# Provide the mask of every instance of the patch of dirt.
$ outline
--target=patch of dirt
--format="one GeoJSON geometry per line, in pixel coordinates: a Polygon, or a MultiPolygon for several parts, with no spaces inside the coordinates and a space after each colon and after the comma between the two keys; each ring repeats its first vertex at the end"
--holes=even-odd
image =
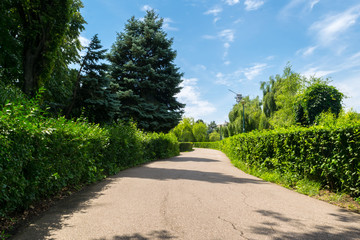
{"type": "Polygon", "coordinates": [[[346,209],[353,212],[358,213],[360,214],[360,204],[356,201],[350,196],[351,195],[334,193],[327,190],[320,190],[320,191],[319,195],[313,196],[315,198],[346,209]]]}

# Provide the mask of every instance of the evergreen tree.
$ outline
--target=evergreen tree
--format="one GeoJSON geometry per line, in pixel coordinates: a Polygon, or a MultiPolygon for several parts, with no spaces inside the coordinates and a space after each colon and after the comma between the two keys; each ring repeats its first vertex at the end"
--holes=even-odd
{"type": "Polygon", "coordinates": [[[115,119],[117,113],[120,106],[115,94],[112,91],[109,77],[107,77],[107,73],[108,65],[104,63],[106,56],[105,54],[107,50],[103,49],[97,34],[92,39],[87,49],[86,55],[84,57],[80,67],[78,79],[73,92],[73,101],[67,113],[73,112],[73,115],[79,115],[81,111],[91,122],[99,123],[110,122],[115,119]],[[75,104],[75,109],[72,108],[75,104]]]}
{"type": "Polygon", "coordinates": [[[181,91],[180,85],[182,74],[173,62],[176,56],[176,51],[171,49],[173,39],[167,39],[167,35],[162,29],[163,20],[156,15],[154,11],[148,11],[143,20],[138,20],[132,17],[125,26],[125,32],[118,34],[117,40],[112,47],[109,57],[111,64],[111,75],[118,88],[117,93],[122,105],[120,111],[120,118],[126,121],[133,119],[138,125],[138,127],[147,131],[167,132],[178,124],[182,116],[184,104],[179,103],[174,96],[181,91]]]}

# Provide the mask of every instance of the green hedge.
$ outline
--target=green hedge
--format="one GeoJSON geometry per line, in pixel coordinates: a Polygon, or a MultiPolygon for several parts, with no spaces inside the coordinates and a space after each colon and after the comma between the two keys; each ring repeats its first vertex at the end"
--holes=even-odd
{"type": "Polygon", "coordinates": [[[14,105],[10,104],[4,107],[0,113],[0,216],[4,217],[11,212],[24,209],[38,200],[56,194],[65,187],[94,182],[123,169],[157,159],[171,157],[179,154],[179,146],[175,136],[162,134],[144,134],[131,124],[119,124],[106,127],[90,124],[85,121],[70,121],[61,117],[56,119],[45,117],[43,112],[34,104],[27,103],[14,105]]]}
{"type": "Polygon", "coordinates": [[[252,132],[245,134],[240,134],[223,140],[214,144],[194,144],[198,147],[207,147],[222,150],[235,164],[239,162],[243,163],[250,167],[254,167],[268,171],[274,171],[284,174],[290,174],[295,182],[305,178],[319,182],[325,187],[337,191],[341,191],[349,193],[356,197],[360,196],[360,124],[349,124],[343,127],[334,129],[321,127],[304,128],[296,127],[285,130],[278,130],[258,132],[252,132]]]}
{"type": "Polygon", "coordinates": [[[212,149],[221,150],[221,142],[194,142],[194,147],[201,148],[208,148],[212,149]]]}
{"type": "Polygon", "coordinates": [[[179,148],[180,146],[180,152],[183,152],[192,151],[193,149],[194,144],[190,142],[180,142],[179,145],[180,143],[179,148]]]}

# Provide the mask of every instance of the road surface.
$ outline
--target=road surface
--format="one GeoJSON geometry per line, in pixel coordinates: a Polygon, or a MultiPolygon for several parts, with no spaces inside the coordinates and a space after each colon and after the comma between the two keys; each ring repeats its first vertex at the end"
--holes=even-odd
{"type": "Polygon", "coordinates": [[[205,149],[196,149],[192,152],[184,153],[177,157],[154,162],[138,167],[126,170],[95,185],[89,187],[60,202],[16,235],[14,239],[69,239],[116,240],[173,239],[205,240],[220,239],[327,239],[360,239],[360,216],[324,202],[308,197],[246,174],[232,166],[228,158],[220,151],[205,149]]]}

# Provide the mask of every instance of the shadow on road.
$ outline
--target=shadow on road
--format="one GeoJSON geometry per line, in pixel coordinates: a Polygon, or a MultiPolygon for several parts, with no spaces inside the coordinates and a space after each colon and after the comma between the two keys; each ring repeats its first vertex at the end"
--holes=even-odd
{"type": "Polygon", "coordinates": [[[251,184],[262,184],[266,182],[253,178],[240,178],[230,175],[223,174],[218,172],[209,172],[194,170],[175,169],[161,168],[155,168],[144,166],[141,172],[137,171],[130,171],[123,175],[124,177],[137,178],[153,179],[160,180],[184,180],[201,181],[205,182],[226,184],[228,183],[251,184]]]}
{"type": "MultiPolygon", "coordinates": [[[[272,211],[261,210],[257,210],[257,212],[266,217],[268,217],[269,221],[263,222],[262,225],[252,227],[251,232],[255,234],[269,237],[271,239],[281,240],[284,239],[292,239],[315,240],[323,239],[326,240],[356,240],[360,239],[360,224],[358,228],[352,227],[339,227],[327,225],[316,225],[314,230],[309,231],[305,229],[303,233],[287,231],[282,231],[277,222],[279,221],[284,222],[300,229],[305,226],[300,221],[296,219],[292,219],[285,216],[280,213],[272,211]]],[[[339,214],[328,214],[335,217],[336,217],[338,221],[342,223],[347,222],[360,223],[360,216],[355,215],[349,215],[349,211],[338,209],[339,214]]]]}
{"type": "Polygon", "coordinates": [[[78,212],[85,213],[89,205],[89,201],[97,198],[104,194],[100,193],[109,187],[113,181],[115,177],[110,177],[96,184],[89,186],[65,199],[61,200],[54,206],[51,209],[32,220],[32,221],[37,223],[26,227],[30,229],[25,236],[21,234],[22,228],[19,229],[17,234],[10,239],[48,239],[51,235],[51,231],[61,229],[64,227],[71,227],[64,223],[64,220],[69,219],[74,213],[78,212]]]}
{"type": "Polygon", "coordinates": [[[188,157],[178,156],[180,157],[168,158],[170,159],[160,160],[163,161],[180,162],[221,162],[221,161],[213,159],[204,158],[200,158],[188,157]]]}
{"type": "Polygon", "coordinates": [[[94,240],[142,240],[159,239],[163,240],[168,239],[174,239],[178,238],[174,236],[169,232],[165,230],[161,230],[163,231],[154,231],[151,233],[144,236],[138,233],[131,235],[113,236],[115,237],[109,238],[101,238],[91,239],[94,240]]]}

